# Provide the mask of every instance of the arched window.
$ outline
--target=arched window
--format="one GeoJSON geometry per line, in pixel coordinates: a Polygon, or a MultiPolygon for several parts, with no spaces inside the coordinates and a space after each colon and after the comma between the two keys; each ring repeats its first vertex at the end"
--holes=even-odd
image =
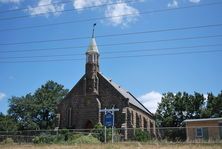
{"type": "Polygon", "coordinates": [[[92,55],[87,55],[87,63],[91,63],[92,61],[92,55]]]}
{"type": "Polygon", "coordinates": [[[93,53],[92,57],[92,61],[94,64],[95,60],[95,55],[93,53]]]}
{"type": "Polygon", "coordinates": [[[72,125],[72,108],[70,106],[67,110],[67,116],[68,122],[67,120],[68,123],[68,127],[71,127],[72,125]]]}
{"type": "Polygon", "coordinates": [[[131,122],[133,126],[134,124],[134,114],[132,110],[131,112],[131,122]]]}
{"type": "Polygon", "coordinates": [[[143,119],[144,123],[144,130],[147,130],[148,131],[147,127],[148,128],[147,120],[144,118],[143,119]]]}
{"type": "Polygon", "coordinates": [[[153,123],[154,122],[150,121],[150,133],[153,134],[154,132],[154,128],[153,123]]]}
{"type": "Polygon", "coordinates": [[[92,55],[93,59],[93,63],[98,63],[98,55],[96,54],[94,54],[92,55]]]}
{"type": "Polygon", "coordinates": [[[136,112],[136,128],[139,128],[140,126],[140,119],[138,114],[136,112]]]}
{"type": "Polygon", "coordinates": [[[99,80],[97,76],[95,78],[95,87],[98,93],[99,89],[99,80]]]}

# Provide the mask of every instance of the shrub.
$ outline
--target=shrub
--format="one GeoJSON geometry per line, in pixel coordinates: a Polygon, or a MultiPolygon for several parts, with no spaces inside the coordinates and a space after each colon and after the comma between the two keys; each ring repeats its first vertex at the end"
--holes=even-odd
{"type": "MultiPolygon", "coordinates": [[[[102,126],[104,125],[99,124],[95,125],[94,129],[92,131],[92,135],[102,142],[106,141],[105,140],[105,135],[104,137],[105,133],[105,129],[104,128],[106,127],[102,126]]],[[[107,142],[111,140],[112,138],[112,129],[111,128],[107,128],[106,131],[106,140],[107,142]]],[[[116,133],[115,131],[114,133],[116,133]]]]}
{"type": "Polygon", "coordinates": [[[33,143],[38,144],[50,144],[54,143],[56,144],[60,143],[61,144],[65,143],[72,144],[89,143],[100,143],[100,141],[96,138],[91,135],[86,136],[82,134],[74,134],[69,132],[69,130],[65,129],[61,130],[59,130],[59,133],[53,135],[51,134],[46,134],[44,133],[39,136],[37,136],[32,139],[33,143]]]}
{"type": "Polygon", "coordinates": [[[32,139],[33,143],[40,144],[49,144],[56,143],[62,140],[59,140],[64,138],[60,135],[55,135],[43,134],[39,136],[37,136],[32,139]]]}
{"type": "Polygon", "coordinates": [[[85,135],[82,134],[73,134],[69,136],[68,141],[71,141],[79,138],[85,135]]]}
{"type": "Polygon", "coordinates": [[[136,141],[140,141],[143,142],[147,141],[151,139],[150,133],[148,131],[144,131],[140,129],[136,129],[135,132],[134,138],[136,141]]]}
{"type": "Polygon", "coordinates": [[[94,137],[90,134],[86,136],[81,136],[73,140],[70,140],[69,143],[74,144],[96,144],[101,142],[96,138],[94,137]]]}
{"type": "Polygon", "coordinates": [[[60,130],[59,131],[59,135],[60,133],[63,137],[64,135],[64,139],[66,142],[69,138],[71,134],[68,129],[62,129],[60,130]]]}
{"type": "Polygon", "coordinates": [[[11,138],[7,138],[0,143],[2,144],[14,144],[14,140],[11,138]]]}

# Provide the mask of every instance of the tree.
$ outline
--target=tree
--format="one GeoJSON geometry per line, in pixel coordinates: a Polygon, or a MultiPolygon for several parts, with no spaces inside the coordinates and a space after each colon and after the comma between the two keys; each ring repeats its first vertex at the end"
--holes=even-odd
{"type": "MultiPolygon", "coordinates": [[[[163,95],[162,99],[160,104],[159,102],[158,108],[155,115],[156,115],[156,121],[158,126],[161,127],[183,127],[184,125],[183,121],[186,119],[197,118],[201,118],[202,113],[204,108],[204,102],[205,100],[203,94],[197,93],[195,91],[194,95],[189,95],[188,93],[184,92],[183,93],[179,92],[175,94],[174,94],[170,92],[163,95]]],[[[185,129],[173,128],[171,129],[163,129],[161,133],[162,133],[164,138],[166,138],[170,140],[184,140],[185,138],[185,129]]]]}
{"type": "Polygon", "coordinates": [[[169,92],[165,94],[164,93],[161,101],[161,103],[159,103],[158,108],[156,112],[156,122],[158,126],[163,127],[169,127],[174,125],[174,117],[173,119],[174,112],[174,108],[172,103],[174,99],[174,94],[170,92],[169,92]]]}
{"type": "Polygon", "coordinates": [[[5,115],[2,113],[0,113],[0,131],[16,131],[17,130],[17,126],[15,121],[9,116],[5,115]]]}
{"type": "Polygon", "coordinates": [[[25,129],[51,129],[55,127],[56,114],[56,110],[57,104],[60,100],[64,98],[68,92],[68,90],[63,88],[65,87],[64,86],[52,81],[48,81],[47,83],[41,86],[41,88],[37,89],[34,94],[30,93],[24,96],[20,97],[12,97],[9,101],[9,109],[8,111],[10,116],[17,120],[20,129],[24,130],[25,129]]]}
{"type": "Polygon", "coordinates": [[[205,114],[208,117],[222,117],[222,90],[221,93],[218,94],[218,96],[214,96],[212,93],[208,93],[207,104],[207,108],[205,114]]]}
{"type": "Polygon", "coordinates": [[[175,94],[174,94],[170,92],[168,93],[163,95],[161,102],[160,104],[159,102],[158,108],[156,112],[156,118],[157,122],[160,127],[180,127],[184,125],[183,121],[186,119],[199,118],[201,118],[203,112],[205,108],[205,102],[204,104],[205,99],[203,95],[199,93],[195,92],[194,95],[189,95],[188,93],[184,92],[183,93],[179,92],[175,94]]]}

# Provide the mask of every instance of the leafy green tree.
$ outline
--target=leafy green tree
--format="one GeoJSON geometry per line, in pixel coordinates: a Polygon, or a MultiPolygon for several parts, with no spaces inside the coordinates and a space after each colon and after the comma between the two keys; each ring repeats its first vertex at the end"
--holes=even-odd
{"type": "MultiPolygon", "coordinates": [[[[201,118],[201,116],[203,112],[204,106],[204,102],[205,100],[203,94],[197,93],[195,91],[194,95],[189,95],[188,93],[184,92],[183,93],[179,92],[175,94],[174,94],[170,92],[163,95],[162,99],[160,104],[159,102],[158,108],[156,112],[156,121],[158,126],[161,127],[180,127],[184,126],[183,120],[187,119],[196,118],[201,118]]],[[[161,133],[164,134],[164,138],[175,141],[178,140],[184,140],[185,138],[185,131],[182,129],[177,129],[173,128],[175,129],[163,129],[161,133]]]]}
{"type": "Polygon", "coordinates": [[[34,101],[36,105],[41,105],[36,108],[36,120],[39,125],[40,129],[47,129],[55,127],[56,107],[58,102],[63,99],[68,92],[68,90],[63,88],[65,87],[52,81],[48,81],[46,84],[41,86],[41,88],[37,89],[37,90],[34,95],[34,101]]]}
{"type": "Polygon", "coordinates": [[[34,103],[34,99],[33,95],[29,94],[25,95],[27,96],[17,97],[13,97],[10,99],[9,100],[9,108],[8,112],[10,116],[11,116],[16,120],[17,120],[18,125],[20,129],[39,129],[38,125],[35,122],[36,108],[37,106],[39,106],[34,103]]]}
{"type": "Polygon", "coordinates": [[[7,115],[5,115],[2,113],[0,113],[0,131],[16,131],[17,129],[17,125],[14,119],[11,117],[7,115]]]}
{"type": "Polygon", "coordinates": [[[20,129],[51,129],[55,127],[56,114],[56,110],[57,104],[60,100],[64,98],[68,92],[68,90],[63,88],[65,87],[53,81],[48,81],[47,83],[41,86],[41,88],[37,89],[34,94],[30,93],[24,96],[20,97],[12,97],[9,101],[9,108],[8,112],[10,116],[17,120],[20,129]]]}
{"type": "Polygon", "coordinates": [[[217,95],[219,96],[215,96],[211,93],[208,93],[207,106],[206,113],[205,111],[205,116],[210,117],[222,117],[222,91],[217,95]]]}
{"type": "Polygon", "coordinates": [[[202,118],[201,115],[201,114],[204,109],[204,102],[205,98],[204,98],[203,94],[202,94],[195,92],[194,95],[190,95],[189,99],[189,103],[188,104],[190,105],[186,105],[190,108],[187,109],[188,117],[186,118],[193,119],[202,118]]]}
{"type": "Polygon", "coordinates": [[[156,116],[157,124],[161,127],[180,127],[184,125],[183,122],[185,119],[200,118],[201,118],[203,112],[205,108],[205,100],[204,95],[196,92],[195,91],[194,95],[189,95],[188,93],[184,92],[183,93],[179,92],[175,94],[174,94],[170,92],[168,93],[163,95],[161,102],[160,104],[159,102],[158,108],[156,112],[156,116]]]}
{"type": "Polygon", "coordinates": [[[159,103],[158,108],[156,112],[156,121],[158,126],[163,127],[169,127],[174,125],[174,108],[172,102],[173,104],[174,98],[174,94],[170,92],[169,92],[165,94],[164,93],[161,101],[161,103],[159,103]]]}

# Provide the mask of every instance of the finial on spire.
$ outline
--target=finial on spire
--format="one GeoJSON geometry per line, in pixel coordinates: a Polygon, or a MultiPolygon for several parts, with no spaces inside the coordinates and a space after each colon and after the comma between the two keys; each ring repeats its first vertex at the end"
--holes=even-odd
{"type": "Polygon", "coordinates": [[[93,24],[93,29],[92,38],[95,38],[95,29],[96,23],[93,24]]]}

